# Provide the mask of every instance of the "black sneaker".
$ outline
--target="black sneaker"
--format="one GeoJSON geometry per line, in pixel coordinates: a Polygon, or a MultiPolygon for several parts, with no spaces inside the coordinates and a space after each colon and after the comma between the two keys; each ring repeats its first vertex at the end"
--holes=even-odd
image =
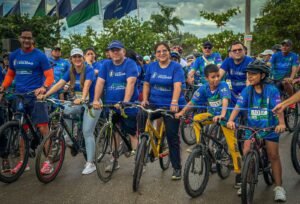
{"type": "Polygon", "coordinates": [[[235,187],[235,189],[239,189],[241,186],[241,174],[236,174],[235,181],[234,189],[235,187]]]}
{"type": "Polygon", "coordinates": [[[74,158],[78,153],[78,150],[72,145],[72,147],[70,147],[71,153],[71,154],[74,158]]]}
{"type": "Polygon", "coordinates": [[[11,170],[9,162],[7,159],[3,159],[2,162],[2,167],[1,172],[4,173],[10,172],[11,170]]]}
{"type": "Polygon", "coordinates": [[[172,180],[180,180],[181,178],[181,169],[174,169],[173,172],[172,176],[172,180]]]}

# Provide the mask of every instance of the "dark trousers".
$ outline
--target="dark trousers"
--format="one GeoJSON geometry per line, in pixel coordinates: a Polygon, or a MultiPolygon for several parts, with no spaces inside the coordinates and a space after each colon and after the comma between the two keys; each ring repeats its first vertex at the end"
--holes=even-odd
{"type": "MultiPolygon", "coordinates": [[[[179,128],[180,121],[177,119],[169,117],[171,116],[166,116],[159,113],[152,114],[151,119],[152,120],[158,119],[158,118],[162,117],[164,121],[166,133],[164,134],[166,135],[169,148],[170,161],[174,169],[181,169],[181,165],[180,146],[180,140],[178,132],[179,128]]],[[[145,126],[147,118],[147,113],[141,110],[140,110],[137,117],[138,121],[138,125],[139,133],[143,133],[144,131],[145,126]]]]}

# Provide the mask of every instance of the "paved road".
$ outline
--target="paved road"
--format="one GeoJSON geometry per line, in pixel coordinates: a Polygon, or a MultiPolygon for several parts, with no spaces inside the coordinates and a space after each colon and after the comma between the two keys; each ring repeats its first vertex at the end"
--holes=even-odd
{"type": "MultiPolygon", "coordinates": [[[[87,176],[80,175],[85,161],[81,155],[74,158],[70,156],[69,151],[67,151],[67,157],[61,171],[56,180],[51,183],[46,185],[39,182],[36,177],[33,168],[33,160],[31,164],[32,169],[24,174],[18,181],[12,184],[8,184],[0,183],[0,204],[13,203],[90,203],[124,203],[128,204],[135,203],[165,203],[182,203],[225,204],[240,203],[240,199],[236,194],[236,190],[233,189],[234,177],[233,172],[228,179],[222,180],[215,174],[211,175],[208,185],[203,195],[200,197],[192,199],[186,194],[183,185],[183,181],[173,181],[170,179],[172,172],[171,168],[164,172],[160,170],[158,162],[151,163],[147,166],[146,171],[143,175],[140,186],[140,191],[136,193],[132,192],[132,174],[133,158],[122,158],[120,161],[121,168],[115,172],[111,181],[105,184],[100,181],[95,173],[87,176]]],[[[284,185],[287,191],[288,201],[285,203],[295,204],[300,203],[300,176],[293,169],[290,158],[290,147],[291,135],[284,135],[281,139],[281,155],[283,166],[283,173],[284,185]]],[[[262,204],[266,204],[273,203],[273,187],[267,187],[261,176],[255,192],[255,203],[262,204]]],[[[188,154],[184,150],[188,147],[183,144],[183,164],[188,154]]]]}

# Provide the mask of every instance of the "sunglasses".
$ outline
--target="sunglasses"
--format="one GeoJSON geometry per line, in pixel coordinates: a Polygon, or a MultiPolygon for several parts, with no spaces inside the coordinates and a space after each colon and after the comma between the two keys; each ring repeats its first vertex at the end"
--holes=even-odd
{"type": "Polygon", "coordinates": [[[235,53],[240,52],[244,51],[242,50],[244,49],[234,49],[236,50],[231,50],[231,52],[235,53]]]}
{"type": "Polygon", "coordinates": [[[202,47],[206,50],[207,48],[207,50],[211,50],[213,48],[211,47],[202,47]]]}

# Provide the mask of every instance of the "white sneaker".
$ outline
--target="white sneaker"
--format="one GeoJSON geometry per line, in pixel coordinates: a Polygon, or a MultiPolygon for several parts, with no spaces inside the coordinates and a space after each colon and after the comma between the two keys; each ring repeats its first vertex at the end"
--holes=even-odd
{"type": "Polygon", "coordinates": [[[83,176],[84,175],[90,174],[96,170],[96,166],[92,163],[91,162],[87,162],[85,165],[85,167],[82,172],[83,176]]]}
{"type": "Polygon", "coordinates": [[[193,151],[191,150],[193,149],[190,148],[186,149],[187,154],[188,153],[191,153],[193,151]]]}
{"type": "Polygon", "coordinates": [[[283,187],[279,186],[276,186],[273,191],[274,191],[274,200],[276,201],[285,202],[286,200],[286,192],[283,187]]]}
{"type": "Polygon", "coordinates": [[[240,187],[237,192],[237,195],[240,196],[241,196],[242,193],[242,189],[240,187]]]}

